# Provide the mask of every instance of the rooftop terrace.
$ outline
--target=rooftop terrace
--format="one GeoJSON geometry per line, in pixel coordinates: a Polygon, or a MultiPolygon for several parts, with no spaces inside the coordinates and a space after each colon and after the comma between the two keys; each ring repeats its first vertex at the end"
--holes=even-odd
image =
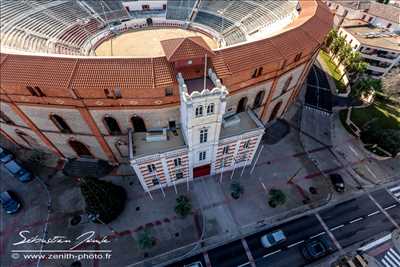
{"type": "Polygon", "coordinates": [[[354,36],[360,43],[371,46],[378,47],[400,52],[400,35],[395,33],[394,33],[378,28],[368,25],[360,25],[356,26],[349,26],[345,27],[345,30],[354,36]]]}
{"type": "Polygon", "coordinates": [[[221,128],[220,139],[223,139],[244,134],[252,131],[260,129],[264,129],[263,125],[251,111],[241,112],[227,118],[225,118],[221,128]]]}

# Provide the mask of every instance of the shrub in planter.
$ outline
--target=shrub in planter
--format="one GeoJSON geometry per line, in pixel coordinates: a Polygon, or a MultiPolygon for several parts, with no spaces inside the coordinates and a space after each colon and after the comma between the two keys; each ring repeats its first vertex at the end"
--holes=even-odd
{"type": "Polygon", "coordinates": [[[192,210],[192,206],[190,201],[186,196],[180,195],[176,200],[177,203],[175,207],[175,212],[182,217],[185,217],[190,214],[192,210]]]}
{"type": "Polygon", "coordinates": [[[270,206],[274,208],[280,205],[283,205],[286,201],[286,196],[282,190],[276,189],[271,189],[269,192],[269,200],[268,202],[270,206]]]}
{"type": "Polygon", "coordinates": [[[147,229],[145,229],[145,230],[140,233],[139,232],[137,243],[138,241],[138,244],[139,248],[143,250],[150,249],[155,246],[156,242],[156,239],[152,236],[151,235],[147,229]]]}
{"type": "Polygon", "coordinates": [[[230,187],[231,191],[231,194],[232,198],[237,199],[239,198],[242,193],[243,195],[244,190],[242,186],[239,182],[233,182],[234,183],[231,183],[230,187]]]}

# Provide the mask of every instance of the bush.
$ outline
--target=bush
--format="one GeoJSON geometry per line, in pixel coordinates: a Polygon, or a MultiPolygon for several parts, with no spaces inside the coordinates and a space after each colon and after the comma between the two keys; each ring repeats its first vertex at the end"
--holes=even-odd
{"type": "Polygon", "coordinates": [[[400,152],[400,130],[394,129],[385,129],[387,130],[380,129],[376,129],[372,127],[361,133],[361,137],[362,141],[366,144],[377,144],[381,148],[387,151],[394,157],[400,152]]]}
{"type": "Polygon", "coordinates": [[[274,208],[277,206],[285,204],[286,200],[286,196],[282,190],[276,189],[271,189],[269,192],[269,200],[268,202],[270,206],[274,208]]]}
{"type": "Polygon", "coordinates": [[[145,229],[145,230],[140,233],[139,232],[137,243],[138,241],[138,244],[139,248],[143,250],[150,249],[155,246],[156,241],[154,237],[152,236],[151,235],[147,229],[145,229]]]}
{"type": "Polygon", "coordinates": [[[183,196],[179,196],[176,200],[177,204],[175,207],[175,212],[182,217],[185,217],[190,214],[192,210],[192,206],[189,199],[185,196],[181,195],[183,196]]]}
{"type": "Polygon", "coordinates": [[[124,189],[120,186],[114,185],[113,183],[101,180],[94,178],[82,178],[80,185],[81,192],[86,204],[85,210],[89,214],[95,215],[100,220],[94,220],[94,222],[99,223],[109,223],[120,215],[123,211],[126,199],[126,193],[124,189]]]}
{"type": "Polygon", "coordinates": [[[234,199],[238,199],[239,198],[242,193],[243,195],[244,190],[240,183],[238,182],[232,182],[230,186],[231,191],[231,195],[234,199]]]}

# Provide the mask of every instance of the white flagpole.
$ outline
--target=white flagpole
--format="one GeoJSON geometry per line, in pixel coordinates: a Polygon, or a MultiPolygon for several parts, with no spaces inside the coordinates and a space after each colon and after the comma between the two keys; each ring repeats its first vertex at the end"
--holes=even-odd
{"type": "Polygon", "coordinates": [[[159,178],[157,174],[157,171],[156,173],[156,177],[159,183],[160,187],[161,190],[164,197],[165,198],[166,197],[163,187],[159,178]]]}
{"type": "Polygon", "coordinates": [[[222,161],[221,171],[220,178],[220,182],[219,180],[220,184],[222,183],[222,179],[224,170],[224,162],[225,158],[223,158],[222,161]]]}
{"type": "Polygon", "coordinates": [[[242,177],[248,161],[248,153],[246,153],[246,158],[245,163],[242,169],[242,171],[240,177],[242,177]]]}
{"type": "Polygon", "coordinates": [[[236,159],[234,159],[234,164],[232,172],[230,179],[231,180],[232,180],[236,167],[236,159]]]}
{"type": "Polygon", "coordinates": [[[258,154],[256,158],[256,160],[253,166],[252,167],[251,172],[250,170],[250,174],[252,174],[257,163],[261,153],[264,147],[264,145],[262,145],[258,154]]]}

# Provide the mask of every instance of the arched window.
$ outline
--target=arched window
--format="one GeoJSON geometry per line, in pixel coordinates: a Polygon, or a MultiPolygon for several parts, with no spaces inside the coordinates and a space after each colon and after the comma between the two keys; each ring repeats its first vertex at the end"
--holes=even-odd
{"type": "Polygon", "coordinates": [[[110,116],[107,116],[103,118],[104,122],[104,123],[110,135],[121,135],[122,133],[118,123],[114,118],[110,116]]]}
{"type": "Polygon", "coordinates": [[[90,151],[86,145],[76,140],[72,139],[68,141],[68,142],[71,147],[77,155],[79,157],[89,157],[93,158],[93,156],[90,151]]]}
{"type": "Polygon", "coordinates": [[[266,91],[261,91],[259,92],[258,92],[254,101],[253,108],[254,109],[255,109],[261,106],[262,103],[264,98],[265,92],[266,91]]]}
{"type": "Polygon", "coordinates": [[[289,91],[290,88],[289,87],[293,78],[292,76],[289,76],[285,82],[285,83],[282,90],[282,94],[283,94],[289,91]]]}
{"type": "Polygon", "coordinates": [[[270,117],[268,121],[269,122],[273,121],[277,116],[279,112],[282,105],[282,101],[281,101],[277,103],[271,113],[270,117]]]}
{"type": "Polygon", "coordinates": [[[144,121],[141,117],[137,116],[133,116],[131,119],[132,124],[133,126],[134,132],[146,132],[146,127],[144,121]]]}
{"type": "Polygon", "coordinates": [[[32,137],[24,132],[18,129],[15,130],[15,131],[19,138],[23,140],[29,148],[34,148],[38,146],[38,144],[36,140],[32,137]]]}
{"type": "Polygon", "coordinates": [[[239,102],[237,107],[237,111],[236,111],[237,113],[244,112],[246,110],[247,102],[248,101],[247,97],[242,97],[244,98],[241,98],[239,102]]]}
{"type": "Polygon", "coordinates": [[[207,115],[210,115],[214,113],[214,103],[210,103],[207,107],[207,115]]]}
{"type": "Polygon", "coordinates": [[[5,124],[15,125],[14,121],[11,120],[4,112],[0,110],[0,122],[7,123],[5,124]]]}
{"type": "Polygon", "coordinates": [[[58,115],[52,114],[50,115],[50,119],[55,125],[62,133],[72,133],[72,131],[68,124],[65,122],[63,118],[58,115]]]}
{"type": "Polygon", "coordinates": [[[203,116],[203,107],[204,106],[200,105],[196,107],[195,111],[195,115],[196,117],[200,117],[203,116]]]}

